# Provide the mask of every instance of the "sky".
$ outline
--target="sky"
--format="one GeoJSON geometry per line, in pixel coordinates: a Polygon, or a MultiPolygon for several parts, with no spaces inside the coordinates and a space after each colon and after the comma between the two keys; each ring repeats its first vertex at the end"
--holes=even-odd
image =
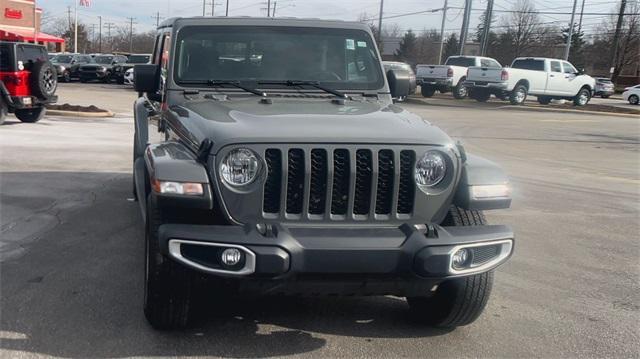
{"type": "MultiPolygon", "coordinates": [[[[155,27],[157,12],[161,18],[173,17],[202,16],[203,0],[91,0],[91,7],[79,7],[79,19],[89,25],[98,23],[98,16],[101,14],[103,23],[112,22],[119,26],[129,26],[128,17],[135,17],[134,31],[149,31],[155,27]]],[[[377,18],[381,0],[271,0],[276,3],[276,16],[349,20],[356,20],[364,14],[371,18],[377,18]]],[[[418,32],[433,28],[440,29],[442,18],[442,11],[404,16],[404,14],[442,8],[445,0],[384,0],[383,26],[396,24],[401,31],[412,30],[418,32]]],[[[532,0],[537,10],[546,13],[540,16],[544,23],[561,26],[569,23],[573,0],[532,0]]],[[[266,16],[267,0],[229,0],[229,16],[266,16]]],[[[459,32],[462,21],[462,8],[465,0],[449,0],[445,26],[445,33],[459,32]]],[[[68,6],[73,12],[74,0],[37,0],[37,4],[52,16],[66,18],[68,6]]],[[[584,1],[584,13],[613,13],[618,0],[577,0],[577,12],[584,1]]],[[[597,26],[609,15],[586,15],[583,19],[583,28],[587,35],[595,33],[597,26]]],[[[486,8],[487,0],[473,0],[473,10],[471,20],[471,28],[474,29],[481,14],[480,9],[486,8]]],[[[511,9],[517,0],[494,0],[494,10],[499,18],[508,14],[498,12],[511,9]]],[[[212,0],[216,2],[215,11],[216,15],[224,15],[227,0],[212,0]]],[[[211,0],[205,0],[207,16],[211,15],[211,0]]]]}

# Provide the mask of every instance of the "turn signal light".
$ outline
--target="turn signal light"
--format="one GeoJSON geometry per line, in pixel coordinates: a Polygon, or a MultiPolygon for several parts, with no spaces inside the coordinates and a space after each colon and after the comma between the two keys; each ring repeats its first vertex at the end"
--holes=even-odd
{"type": "Polygon", "coordinates": [[[453,69],[450,66],[447,70],[447,77],[453,77],[454,73],[453,69]]]}
{"type": "Polygon", "coordinates": [[[152,183],[153,190],[158,193],[165,194],[185,195],[194,196],[200,196],[204,194],[204,189],[202,183],[179,182],[171,181],[165,181],[153,180],[152,183]]]}

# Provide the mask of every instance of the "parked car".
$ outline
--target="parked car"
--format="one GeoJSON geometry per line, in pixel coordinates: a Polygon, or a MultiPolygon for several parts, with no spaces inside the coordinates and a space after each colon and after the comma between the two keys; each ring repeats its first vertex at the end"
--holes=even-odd
{"type": "Polygon", "coordinates": [[[489,68],[502,68],[499,62],[491,58],[475,56],[451,56],[446,60],[444,65],[417,65],[417,75],[418,83],[421,87],[421,94],[425,97],[432,97],[436,90],[442,93],[453,91],[453,96],[457,99],[462,99],[467,97],[467,90],[464,85],[468,68],[474,66],[489,68]]]}
{"type": "Polygon", "coordinates": [[[465,85],[470,89],[470,96],[478,101],[483,102],[487,101],[492,94],[501,99],[507,99],[514,105],[523,104],[529,94],[535,95],[541,104],[548,104],[554,99],[572,100],[576,106],[583,106],[587,104],[595,91],[595,79],[578,71],[575,67],[568,62],[559,59],[523,57],[514,59],[510,68],[498,68],[470,67],[465,85]]]}
{"type": "Polygon", "coordinates": [[[121,84],[125,84],[125,75],[128,70],[133,68],[137,64],[145,64],[149,62],[151,55],[149,54],[131,54],[125,63],[114,65],[113,68],[112,78],[116,80],[117,83],[121,84]]]}
{"type": "Polygon", "coordinates": [[[22,122],[34,123],[43,118],[46,112],[45,104],[57,102],[56,90],[57,86],[56,70],[49,60],[45,46],[26,43],[8,42],[0,42],[0,125],[4,122],[8,113],[12,113],[22,122]]]}
{"type": "Polygon", "coordinates": [[[134,85],[134,68],[131,68],[127,70],[124,76],[124,83],[127,85],[134,85]]]}
{"type": "Polygon", "coordinates": [[[611,79],[607,78],[598,77],[594,79],[596,80],[595,91],[594,95],[603,98],[608,98],[615,93],[615,87],[611,79]]]}
{"type": "Polygon", "coordinates": [[[50,61],[55,65],[59,80],[65,82],[69,82],[73,79],[79,79],[79,70],[82,65],[94,63],[93,59],[90,55],[74,54],[59,54],[50,61]]]}
{"type": "Polygon", "coordinates": [[[638,105],[640,102],[640,85],[636,85],[636,86],[626,88],[622,95],[623,99],[633,105],[638,105]]]}
{"type": "Polygon", "coordinates": [[[123,55],[98,55],[93,58],[94,62],[89,64],[82,65],[79,70],[80,76],[80,81],[84,83],[93,80],[98,80],[107,83],[111,81],[114,66],[118,64],[122,64],[127,61],[127,57],[123,55]]]}
{"type": "MultiPolygon", "coordinates": [[[[409,72],[410,86],[410,90],[409,95],[414,94],[417,87],[416,76],[410,64],[405,63],[401,62],[389,61],[382,61],[385,72],[392,69],[395,70],[403,70],[409,72]]],[[[406,98],[406,96],[401,96],[395,100],[402,103],[406,98]]]]}
{"type": "Polygon", "coordinates": [[[495,163],[470,155],[440,129],[419,116],[393,104],[392,98],[409,87],[409,78],[389,70],[387,84],[371,29],[365,23],[281,18],[196,18],[167,19],[158,29],[154,63],[135,66],[135,88],[142,95],[134,103],[133,189],[145,222],[145,259],[144,312],[151,325],[158,329],[182,328],[198,315],[193,304],[201,284],[220,297],[246,293],[320,295],[393,295],[406,297],[415,319],[437,327],[453,327],[470,324],[482,313],[491,292],[494,269],[508,259],[514,247],[514,234],[509,227],[487,225],[482,210],[509,208],[511,202],[507,176],[495,163]],[[226,61],[231,55],[239,61],[226,61]]]}

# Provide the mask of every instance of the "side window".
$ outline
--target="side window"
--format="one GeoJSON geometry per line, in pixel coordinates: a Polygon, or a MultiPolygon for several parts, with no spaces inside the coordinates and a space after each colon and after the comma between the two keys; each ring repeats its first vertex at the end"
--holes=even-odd
{"type": "Polygon", "coordinates": [[[167,77],[166,76],[168,68],[170,57],[171,36],[167,33],[164,37],[162,47],[160,59],[160,63],[162,71],[163,76],[167,77]]]}
{"type": "Polygon", "coordinates": [[[573,74],[577,73],[577,70],[571,64],[567,62],[563,62],[564,72],[564,73],[569,74],[573,74]]]}
{"type": "Polygon", "coordinates": [[[160,56],[162,49],[162,39],[163,39],[162,35],[158,35],[156,38],[154,47],[154,51],[152,55],[151,62],[158,65],[160,64],[160,56]]]}
{"type": "Polygon", "coordinates": [[[558,61],[552,61],[550,62],[551,72],[558,72],[558,73],[562,72],[562,70],[561,63],[558,61]]]}
{"type": "Polygon", "coordinates": [[[491,65],[488,59],[481,59],[480,62],[480,66],[483,67],[491,67],[491,65]]]}
{"type": "Polygon", "coordinates": [[[515,60],[512,65],[512,68],[524,69],[528,70],[541,71],[545,71],[545,61],[543,60],[529,59],[518,59],[520,60],[515,60]]]}
{"type": "Polygon", "coordinates": [[[502,65],[496,61],[494,60],[490,59],[488,60],[489,62],[489,67],[500,68],[502,67],[502,65]]]}

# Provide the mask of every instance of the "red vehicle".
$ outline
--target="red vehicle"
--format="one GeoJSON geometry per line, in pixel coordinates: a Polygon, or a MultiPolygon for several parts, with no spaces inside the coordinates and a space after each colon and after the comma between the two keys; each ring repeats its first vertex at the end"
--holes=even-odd
{"type": "Polygon", "coordinates": [[[55,94],[57,86],[57,74],[55,68],[49,61],[45,47],[35,44],[12,42],[0,42],[0,124],[3,123],[8,113],[13,113],[22,122],[34,123],[43,118],[46,111],[45,104],[54,103],[58,100],[55,94]]]}

